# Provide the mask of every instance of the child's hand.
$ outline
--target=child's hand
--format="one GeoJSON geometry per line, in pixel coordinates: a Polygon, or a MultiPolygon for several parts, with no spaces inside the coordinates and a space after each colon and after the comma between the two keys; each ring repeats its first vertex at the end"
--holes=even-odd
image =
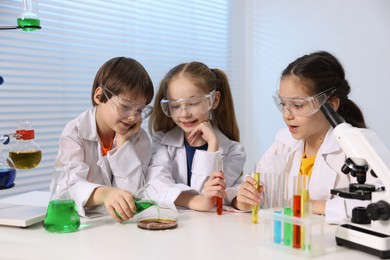
{"type": "Polygon", "coordinates": [[[226,197],[226,191],[225,193],[226,185],[223,178],[225,178],[223,172],[217,171],[213,172],[212,172],[209,178],[206,182],[204,186],[204,191],[202,195],[203,197],[203,208],[207,211],[212,209],[216,204],[216,199],[217,197],[222,198],[222,199],[226,197]]]}
{"type": "Polygon", "coordinates": [[[120,189],[112,187],[99,187],[99,198],[104,204],[106,208],[115,221],[120,222],[126,221],[130,219],[134,216],[132,212],[136,212],[137,210],[136,206],[134,203],[133,197],[131,193],[125,190],[120,189]],[[117,215],[119,213],[120,217],[117,215]]]}
{"type": "Polygon", "coordinates": [[[131,137],[139,134],[140,132],[142,121],[140,120],[137,122],[129,128],[127,132],[123,134],[121,134],[117,132],[116,135],[116,144],[118,148],[120,147],[131,137]]]}
{"type": "Polygon", "coordinates": [[[256,184],[256,180],[250,176],[248,176],[245,181],[245,182],[240,185],[237,196],[237,203],[236,208],[245,211],[250,210],[251,206],[260,205],[261,201],[260,196],[262,192],[262,187],[260,184],[258,189],[255,189],[254,186],[256,184]]]}
{"type": "Polygon", "coordinates": [[[213,128],[210,122],[208,121],[203,121],[205,122],[201,122],[196,128],[195,127],[188,137],[187,140],[190,145],[197,146],[197,140],[202,139],[208,143],[208,150],[209,152],[213,152],[218,151],[219,147],[219,142],[217,138],[213,128]]]}
{"type": "Polygon", "coordinates": [[[312,213],[314,214],[325,215],[326,200],[310,200],[310,202],[312,205],[312,213]]]}

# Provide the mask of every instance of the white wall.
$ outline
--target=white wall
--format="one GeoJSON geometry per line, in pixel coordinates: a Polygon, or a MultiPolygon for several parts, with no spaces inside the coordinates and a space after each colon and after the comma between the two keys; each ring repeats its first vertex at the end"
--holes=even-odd
{"type": "Polygon", "coordinates": [[[337,56],[342,63],[352,89],[350,97],[361,107],[369,127],[374,129],[387,146],[390,147],[390,136],[387,132],[390,128],[389,109],[390,85],[388,77],[390,73],[390,1],[386,0],[329,0],[325,1],[307,0],[251,0],[251,19],[252,33],[247,37],[251,42],[251,53],[247,60],[246,67],[252,70],[251,87],[245,91],[244,103],[240,105],[245,108],[245,121],[241,127],[242,133],[242,139],[248,154],[245,172],[253,170],[253,164],[258,161],[267,148],[273,141],[275,132],[284,126],[281,115],[274,105],[271,96],[278,87],[280,73],[291,61],[304,54],[319,50],[326,50],[337,56]]]}

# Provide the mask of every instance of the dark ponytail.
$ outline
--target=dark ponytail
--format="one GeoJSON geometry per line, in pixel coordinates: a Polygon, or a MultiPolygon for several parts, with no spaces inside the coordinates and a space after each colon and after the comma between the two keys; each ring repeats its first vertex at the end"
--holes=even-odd
{"type": "Polygon", "coordinates": [[[353,126],[361,128],[366,128],[366,126],[363,114],[360,109],[352,100],[348,99],[347,99],[343,101],[345,102],[340,102],[340,105],[337,111],[345,120],[347,122],[353,126]]]}

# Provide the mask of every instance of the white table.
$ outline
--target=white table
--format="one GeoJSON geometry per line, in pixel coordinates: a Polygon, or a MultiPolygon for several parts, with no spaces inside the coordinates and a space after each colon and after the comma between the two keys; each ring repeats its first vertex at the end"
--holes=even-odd
{"type": "MultiPolygon", "coordinates": [[[[275,249],[267,242],[261,240],[261,224],[251,224],[251,215],[247,213],[237,213],[225,212],[220,217],[214,212],[203,212],[187,211],[177,214],[179,226],[175,229],[163,231],[151,231],[138,228],[135,220],[122,224],[116,223],[108,216],[92,219],[81,218],[81,225],[78,232],[63,234],[55,234],[47,232],[40,223],[24,228],[5,226],[0,226],[0,259],[136,259],[163,259],[184,259],[188,260],[197,259],[234,259],[238,260],[263,259],[301,259],[303,258],[281,249],[275,249]]],[[[355,260],[364,259],[380,259],[375,256],[343,247],[336,246],[334,234],[337,226],[324,224],[324,245],[327,250],[325,254],[314,259],[351,259],[355,260]]]]}

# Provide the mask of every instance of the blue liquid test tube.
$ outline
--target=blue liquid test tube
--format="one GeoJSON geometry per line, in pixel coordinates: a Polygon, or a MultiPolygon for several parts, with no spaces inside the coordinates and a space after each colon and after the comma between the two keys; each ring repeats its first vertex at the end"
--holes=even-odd
{"type": "MultiPolygon", "coordinates": [[[[280,244],[282,241],[282,222],[279,220],[274,220],[274,242],[278,244],[280,244]]],[[[274,210],[274,214],[282,214],[282,210],[274,210]]]]}

